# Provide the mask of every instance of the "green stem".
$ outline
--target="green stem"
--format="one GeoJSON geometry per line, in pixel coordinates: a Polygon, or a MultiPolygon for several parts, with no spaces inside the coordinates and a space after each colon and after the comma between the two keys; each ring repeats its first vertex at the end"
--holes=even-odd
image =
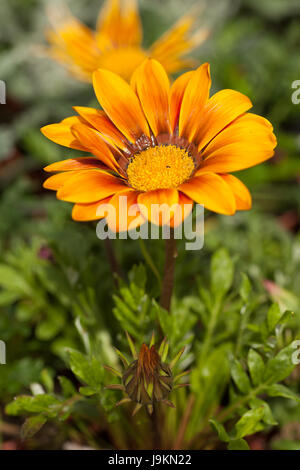
{"type": "Polygon", "coordinates": [[[151,269],[157,280],[160,288],[161,290],[162,282],[161,277],[159,272],[152,259],[148,251],[145,243],[142,238],[139,238],[139,242],[141,251],[144,257],[145,261],[149,267],[151,269]]]}
{"type": "Polygon", "coordinates": [[[160,304],[163,308],[169,312],[170,310],[171,299],[173,291],[174,283],[175,266],[175,262],[177,255],[176,245],[176,241],[174,237],[174,231],[172,228],[170,231],[170,238],[166,240],[165,249],[165,264],[163,282],[161,295],[160,304]]]}
{"type": "Polygon", "coordinates": [[[260,392],[261,394],[267,385],[267,383],[263,384],[262,384],[254,389],[245,396],[241,398],[234,403],[228,408],[222,412],[217,416],[218,421],[221,423],[225,422],[228,418],[229,419],[234,410],[239,407],[246,403],[251,399],[256,397],[260,392]]]}
{"type": "Polygon", "coordinates": [[[236,344],[235,356],[238,357],[240,353],[242,345],[243,335],[251,313],[251,312],[247,305],[245,308],[244,314],[243,312],[240,322],[238,334],[236,344]]]}

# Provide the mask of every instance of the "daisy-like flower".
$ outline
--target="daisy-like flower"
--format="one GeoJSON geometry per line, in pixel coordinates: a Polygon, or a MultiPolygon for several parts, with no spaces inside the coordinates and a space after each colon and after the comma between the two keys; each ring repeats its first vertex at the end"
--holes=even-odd
{"type": "MultiPolygon", "coordinates": [[[[56,190],[58,199],[75,203],[72,214],[74,220],[83,221],[100,219],[98,208],[104,202],[115,208],[116,218],[107,216],[108,226],[115,231],[126,231],[130,223],[138,226],[146,220],[161,224],[161,214],[151,208],[161,205],[166,208],[187,206],[189,210],[180,213],[184,218],[192,208],[193,201],[216,213],[232,215],[238,210],[246,210],[251,208],[251,196],[245,185],[232,173],[255,165],[272,157],[276,143],[271,124],[265,118],[247,112],[252,106],[251,101],[245,95],[230,89],[220,91],[209,98],[211,82],[209,64],[205,63],[196,70],[185,73],[170,86],[168,77],[163,67],[156,60],[148,59],[135,71],[130,85],[114,73],[101,69],[95,72],[93,77],[95,93],[103,110],[81,107],[74,108],[78,115],[70,117],[57,124],[48,125],[42,129],[43,134],[56,143],[90,153],[94,157],[82,157],[61,161],[44,168],[49,172],[60,172],[45,180],[44,188],[56,190]],[[139,209],[138,215],[129,215],[128,210],[133,205],[139,209]],[[120,206],[121,195],[127,197],[127,210],[120,206]]],[[[170,210],[164,221],[172,226],[181,222],[174,211],[170,210]]]]}
{"type": "MultiPolygon", "coordinates": [[[[48,51],[52,57],[68,68],[70,72],[78,78],[85,81],[91,81],[93,72],[99,68],[104,68],[112,71],[129,81],[134,70],[148,57],[154,58],[162,63],[169,74],[194,66],[192,60],[185,58],[187,54],[203,42],[209,33],[205,28],[193,33],[194,19],[191,14],[184,17],[151,46],[149,50],[142,49],[142,28],[137,7],[136,0],[107,0],[100,12],[96,30],[92,31],[69,13],[63,13],[62,18],[53,18],[53,29],[47,32],[47,38],[50,45],[48,51]]],[[[54,17],[54,11],[50,16],[54,17]]]]}

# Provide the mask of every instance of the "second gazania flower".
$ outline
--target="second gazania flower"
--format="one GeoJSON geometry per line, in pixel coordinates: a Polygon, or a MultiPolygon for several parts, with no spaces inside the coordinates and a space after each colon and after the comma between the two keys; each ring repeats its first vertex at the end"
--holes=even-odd
{"type": "MultiPolygon", "coordinates": [[[[251,208],[251,197],[249,191],[239,179],[229,173],[251,167],[272,157],[276,143],[271,124],[264,118],[247,112],[253,105],[245,95],[233,90],[223,90],[209,98],[211,83],[209,64],[204,64],[195,71],[188,72],[179,77],[171,87],[165,70],[157,61],[149,59],[136,69],[130,85],[114,73],[100,69],[93,74],[93,82],[96,95],[103,110],[81,107],[74,108],[78,115],[42,128],[44,135],[56,143],[90,153],[94,157],[83,157],[62,161],[46,167],[46,171],[61,172],[47,179],[44,184],[46,188],[56,190],[59,199],[75,203],[72,214],[74,220],[86,221],[100,218],[96,211],[101,203],[108,203],[115,207],[118,222],[106,220],[113,231],[125,231],[133,219],[125,213],[119,218],[119,195],[127,196],[129,206],[137,204],[141,209],[136,226],[151,218],[151,204],[182,205],[189,204],[191,209],[194,201],[217,213],[232,215],[237,211],[251,208]]],[[[161,219],[155,213],[153,223],[159,223],[161,219]]],[[[171,210],[168,223],[173,223],[171,210]]]]}

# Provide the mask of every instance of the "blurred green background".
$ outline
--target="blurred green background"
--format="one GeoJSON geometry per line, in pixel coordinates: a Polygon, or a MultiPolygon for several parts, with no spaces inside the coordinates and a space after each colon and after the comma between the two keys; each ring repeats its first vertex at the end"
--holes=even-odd
{"type": "MultiPolygon", "coordinates": [[[[41,168],[50,163],[78,153],[54,144],[44,138],[38,129],[42,126],[57,121],[72,114],[72,105],[87,106],[96,104],[92,87],[76,81],[58,65],[40,54],[40,46],[45,44],[44,32],[48,23],[44,7],[52,1],[38,0],[10,0],[0,2],[0,77],[7,85],[7,104],[0,106],[0,339],[7,343],[7,366],[0,366],[0,418],[5,404],[35,381],[39,381],[43,370],[53,376],[65,369],[64,354],[65,346],[78,347],[79,342],[74,320],[78,316],[88,325],[96,324],[99,337],[109,348],[110,340],[107,336],[107,324],[114,328],[111,318],[113,281],[102,243],[95,236],[95,224],[81,224],[70,221],[71,205],[56,200],[54,193],[41,189],[45,176],[41,168]]],[[[266,293],[266,280],[270,280],[282,289],[270,293],[287,308],[297,311],[300,305],[300,121],[300,105],[292,104],[292,83],[300,78],[300,0],[209,0],[198,23],[211,29],[211,36],[193,55],[199,62],[210,61],[214,92],[224,88],[232,88],[248,95],[254,104],[253,111],[269,119],[274,126],[278,142],[275,157],[269,162],[243,172],[239,175],[253,193],[253,211],[230,217],[207,214],[205,248],[199,253],[186,253],[186,262],[178,263],[176,288],[179,296],[193,292],[195,273],[204,276],[210,252],[225,245],[238,261],[241,269],[248,273],[260,292],[266,293]]],[[[148,46],[196,2],[173,0],[141,0],[139,4],[144,28],[144,44],[148,46]]],[[[73,0],[68,2],[73,14],[94,28],[101,0],[73,0]]],[[[118,241],[114,243],[118,258],[125,272],[143,258],[135,241],[118,241]]],[[[286,410],[278,410],[283,430],[291,418],[286,410]]],[[[163,245],[161,245],[157,264],[163,264],[163,245]]],[[[154,242],[149,242],[149,249],[154,251],[154,242]]],[[[293,440],[285,433],[285,440],[293,440]]],[[[178,255],[183,257],[183,246],[178,255]]]]}

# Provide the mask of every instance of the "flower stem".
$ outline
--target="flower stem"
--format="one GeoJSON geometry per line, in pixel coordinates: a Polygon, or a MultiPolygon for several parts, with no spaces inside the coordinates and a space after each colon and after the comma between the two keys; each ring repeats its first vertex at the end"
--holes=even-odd
{"type": "Polygon", "coordinates": [[[174,285],[175,260],[177,256],[176,243],[174,236],[174,230],[170,228],[170,238],[166,240],[165,249],[165,262],[163,282],[161,296],[160,301],[160,305],[169,312],[170,310],[171,299],[174,285]]]}
{"type": "Polygon", "coordinates": [[[179,427],[177,436],[176,436],[174,445],[173,449],[176,450],[180,450],[182,447],[183,442],[185,434],[194,405],[195,401],[195,397],[194,395],[190,395],[181,421],[179,427]]]}

